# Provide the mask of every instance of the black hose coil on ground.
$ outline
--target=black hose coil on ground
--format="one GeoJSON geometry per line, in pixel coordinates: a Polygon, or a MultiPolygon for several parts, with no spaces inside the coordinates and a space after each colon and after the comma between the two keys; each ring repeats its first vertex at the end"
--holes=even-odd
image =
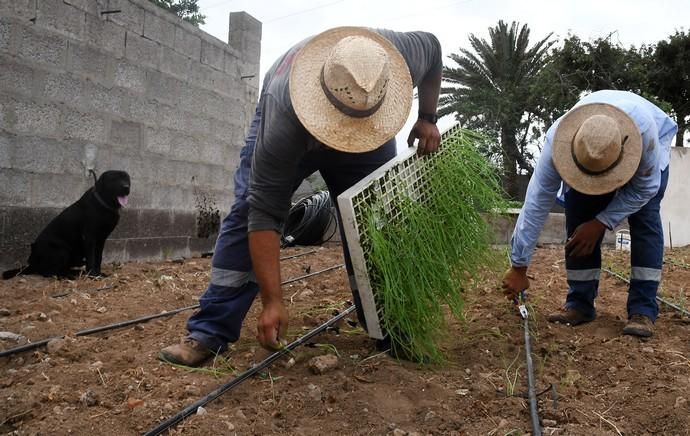
{"type": "Polygon", "coordinates": [[[335,210],[333,202],[328,191],[322,190],[301,199],[295,203],[291,207],[283,229],[281,240],[281,247],[288,247],[296,245],[319,245],[331,239],[337,228],[335,224],[335,210]],[[330,228],[332,228],[330,234],[326,235],[330,228]]]}

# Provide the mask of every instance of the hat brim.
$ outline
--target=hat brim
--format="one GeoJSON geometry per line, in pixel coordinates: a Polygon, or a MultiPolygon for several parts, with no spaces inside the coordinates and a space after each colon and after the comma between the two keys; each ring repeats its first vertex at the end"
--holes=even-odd
{"type": "Polygon", "coordinates": [[[561,120],[554,135],[552,147],[552,161],[561,178],[571,187],[579,192],[590,195],[599,195],[609,193],[624,185],[632,178],[639,166],[642,150],[642,141],[640,132],[633,120],[622,110],[612,105],[605,103],[592,103],[577,106],[567,113],[561,120]],[[618,164],[605,173],[597,175],[591,175],[584,172],[579,168],[573,158],[572,149],[572,144],[577,131],[584,121],[594,115],[607,115],[617,122],[622,138],[628,137],[623,146],[623,153],[618,164]]]}
{"type": "Polygon", "coordinates": [[[365,28],[357,27],[338,27],[324,32],[312,38],[296,55],[291,68],[289,83],[291,103],[301,123],[319,141],[336,150],[355,153],[367,152],[377,148],[392,138],[401,130],[409,115],[412,102],[412,81],[406,62],[395,46],[384,37],[365,28]],[[320,81],[321,69],[332,48],[343,38],[350,36],[363,36],[373,39],[385,49],[389,57],[391,75],[384,100],[379,109],[370,116],[359,118],[346,115],[334,107],[323,92],[320,81]]]}

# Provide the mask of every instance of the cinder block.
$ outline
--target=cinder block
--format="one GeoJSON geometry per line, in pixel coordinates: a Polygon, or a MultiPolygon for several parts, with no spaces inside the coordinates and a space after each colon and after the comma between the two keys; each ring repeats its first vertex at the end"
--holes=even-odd
{"type": "Polygon", "coordinates": [[[130,99],[130,109],[131,119],[135,120],[148,126],[157,125],[159,124],[159,119],[161,115],[161,105],[155,101],[146,99],[142,96],[141,98],[134,98],[130,99]]]}
{"type": "Polygon", "coordinates": [[[112,86],[114,73],[110,60],[112,56],[108,55],[96,48],[87,46],[74,42],[68,42],[68,56],[67,69],[75,74],[100,83],[108,87],[112,86]]]}
{"type": "Polygon", "coordinates": [[[187,115],[178,108],[178,106],[162,106],[160,116],[160,126],[163,127],[175,130],[183,130],[187,131],[182,127],[185,125],[186,117],[187,115]]]}
{"type": "Polygon", "coordinates": [[[201,144],[199,137],[185,134],[177,131],[171,139],[170,150],[170,157],[177,159],[192,162],[199,162],[200,160],[202,151],[201,144]]]}
{"type": "Polygon", "coordinates": [[[0,65],[3,65],[0,69],[0,91],[8,91],[15,93],[30,96],[32,91],[32,86],[33,70],[27,66],[17,63],[12,57],[0,55],[0,65]]]}
{"type": "Polygon", "coordinates": [[[31,182],[31,174],[14,167],[13,169],[3,169],[0,173],[0,185],[4,188],[0,190],[0,203],[4,206],[29,206],[30,202],[31,182]]]}
{"type": "Polygon", "coordinates": [[[223,73],[207,65],[199,63],[192,63],[190,68],[189,77],[189,82],[192,86],[206,89],[211,91],[215,91],[217,87],[217,81],[219,77],[218,75],[222,75],[223,73]]]}
{"type": "Polygon", "coordinates": [[[192,61],[186,56],[170,48],[162,47],[162,52],[160,70],[164,73],[171,75],[183,81],[187,80],[189,76],[189,73],[192,61]]]}
{"type": "Polygon", "coordinates": [[[174,105],[179,103],[181,88],[186,85],[176,78],[168,76],[157,71],[148,70],[146,74],[146,95],[149,99],[153,99],[160,102],[166,102],[174,105]]]}
{"type": "Polygon", "coordinates": [[[224,70],[224,48],[206,39],[202,39],[201,44],[201,63],[208,65],[218,70],[224,70]]]}
{"type": "Polygon", "coordinates": [[[126,242],[126,249],[127,253],[126,255],[129,260],[144,259],[158,259],[162,258],[161,243],[160,239],[154,238],[141,238],[139,239],[128,239],[126,242]]]}
{"type": "Polygon", "coordinates": [[[201,161],[210,164],[218,162],[222,162],[226,144],[221,142],[214,139],[210,139],[206,138],[204,142],[200,157],[201,161]]]}
{"type": "Polygon", "coordinates": [[[110,236],[106,241],[104,249],[103,258],[103,264],[124,263],[130,260],[127,254],[126,247],[127,240],[121,239],[114,239],[110,236]]]}
{"type": "Polygon", "coordinates": [[[97,143],[104,143],[107,137],[108,121],[102,117],[94,113],[85,113],[65,108],[63,110],[63,126],[65,139],[79,139],[97,143]]]}
{"type": "MultiPolygon", "coordinates": [[[[54,102],[64,103],[68,103],[73,106],[80,107],[83,103],[84,82],[77,77],[70,73],[47,73],[39,75],[37,87],[41,96],[44,98],[54,102]]],[[[34,74],[38,73],[36,70],[34,74]]]]}
{"type": "Polygon", "coordinates": [[[158,42],[137,35],[131,32],[127,32],[125,44],[125,57],[132,60],[137,64],[147,66],[157,70],[160,64],[161,48],[158,42]]]}
{"type": "Polygon", "coordinates": [[[86,14],[85,39],[88,43],[101,49],[113,55],[117,58],[124,57],[126,29],[119,25],[96,16],[86,14]]]}
{"type": "Polygon", "coordinates": [[[83,102],[83,108],[100,111],[107,114],[116,115],[123,118],[129,118],[129,100],[130,96],[121,88],[114,88],[108,89],[94,82],[84,81],[83,102]]]}
{"type": "Polygon", "coordinates": [[[26,21],[36,17],[36,0],[0,0],[0,17],[12,17],[24,21],[26,21]]]}
{"type": "Polygon", "coordinates": [[[181,26],[176,26],[175,31],[175,44],[174,46],[175,50],[196,61],[200,61],[201,57],[201,38],[200,36],[190,32],[181,26]]]}
{"type": "Polygon", "coordinates": [[[146,90],[146,70],[124,59],[118,62],[115,67],[114,78],[114,84],[117,86],[128,89],[137,93],[144,94],[146,90]]]}
{"type": "Polygon", "coordinates": [[[59,68],[64,68],[66,59],[67,41],[64,37],[49,34],[39,28],[34,28],[25,26],[18,23],[14,23],[14,29],[20,35],[19,46],[17,52],[18,57],[34,62],[59,68]]]}
{"type": "Polygon", "coordinates": [[[243,11],[239,12],[233,12],[229,14],[229,30],[231,33],[241,31],[249,34],[259,39],[261,38],[262,30],[262,23],[251,15],[243,11]]]}
{"type": "Polygon", "coordinates": [[[224,71],[229,74],[239,79],[240,78],[239,63],[240,57],[242,55],[234,50],[224,50],[224,71]]]}
{"type": "Polygon", "coordinates": [[[197,116],[197,114],[189,112],[184,112],[183,115],[184,120],[182,125],[185,131],[192,133],[193,135],[200,134],[207,134],[212,131],[212,124],[214,121],[208,118],[201,116],[197,116]]]}
{"type": "Polygon", "coordinates": [[[174,47],[176,26],[171,22],[164,19],[146,10],[144,18],[144,25],[143,36],[156,41],[168,47],[174,47]]]}
{"type": "Polygon", "coordinates": [[[10,52],[12,32],[12,22],[3,15],[0,15],[0,53],[8,53],[10,52]]]}
{"type": "Polygon", "coordinates": [[[31,206],[64,208],[80,198],[83,194],[93,183],[91,177],[61,174],[32,174],[31,206]]]}
{"type": "Polygon", "coordinates": [[[67,4],[68,4],[89,14],[94,16],[98,16],[101,10],[106,8],[109,0],[62,0],[67,4]]]}
{"type": "Polygon", "coordinates": [[[35,173],[47,173],[60,174],[63,170],[62,166],[64,158],[62,153],[63,149],[62,145],[57,141],[52,139],[37,137],[18,136],[15,141],[15,146],[12,161],[12,165],[14,169],[35,173]]]}
{"type": "Polygon", "coordinates": [[[171,130],[163,128],[154,128],[150,127],[146,129],[145,139],[146,137],[145,149],[146,151],[159,154],[166,155],[170,152],[172,140],[174,134],[171,130]]]}
{"type": "MultiPolygon", "coordinates": [[[[13,153],[14,149],[14,136],[10,136],[10,134],[4,131],[0,130],[0,168],[11,168],[12,166],[11,157],[13,153]]],[[[0,110],[2,110],[2,106],[0,104],[0,110]]]]}
{"type": "Polygon", "coordinates": [[[40,135],[53,138],[60,137],[60,121],[61,115],[60,110],[56,105],[48,103],[38,103],[26,100],[13,100],[13,105],[15,120],[13,130],[18,133],[36,135],[40,135]]]}
{"type": "Polygon", "coordinates": [[[144,19],[144,9],[130,0],[109,0],[108,5],[108,9],[112,11],[118,10],[121,12],[106,14],[108,22],[109,20],[123,27],[128,31],[140,36],[143,35],[144,19]]]}
{"type": "Polygon", "coordinates": [[[135,150],[139,150],[141,145],[142,129],[142,125],[139,123],[127,121],[117,121],[113,120],[111,123],[110,138],[109,142],[118,147],[123,147],[135,150]]]}
{"type": "Polygon", "coordinates": [[[37,8],[36,23],[38,26],[45,27],[62,35],[79,40],[83,40],[85,36],[86,15],[84,11],[74,7],[66,3],[62,0],[37,0],[37,8]]]}
{"type": "MultiPolygon", "coordinates": [[[[61,209],[40,207],[36,208],[20,207],[11,207],[6,209],[6,223],[8,228],[13,230],[6,233],[2,243],[9,245],[29,247],[44,227],[56,216],[60,213],[61,209]]],[[[28,249],[27,256],[17,260],[23,263],[28,256],[28,249]]]]}
{"type": "Polygon", "coordinates": [[[153,236],[157,237],[176,236],[184,234],[174,227],[173,214],[172,210],[165,210],[145,209],[140,211],[136,225],[136,236],[153,236]]]}

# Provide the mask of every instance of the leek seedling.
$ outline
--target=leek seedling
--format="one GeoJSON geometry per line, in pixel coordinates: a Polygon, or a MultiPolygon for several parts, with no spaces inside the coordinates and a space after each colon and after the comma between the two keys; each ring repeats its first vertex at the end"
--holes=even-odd
{"type": "Polygon", "coordinates": [[[496,172],[472,145],[480,138],[467,130],[457,129],[443,139],[441,149],[438,153],[423,158],[419,164],[424,166],[421,177],[411,186],[407,183],[392,184],[387,194],[392,200],[386,205],[371,203],[365,213],[366,237],[361,240],[368,257],[369,274],[378,307],[382,309],[382,324],[397,350],[419,362],[440,362],[444,360],[438,344],[447,328],[444,313],[446,306],[457,319],[462,318],[464,284],[477,273],[481,265],[490,263],[492,235],[486,218],[503,210],[505,205],[496,172]],[[409,192],[418,192],[415,197],[409,192]]]}

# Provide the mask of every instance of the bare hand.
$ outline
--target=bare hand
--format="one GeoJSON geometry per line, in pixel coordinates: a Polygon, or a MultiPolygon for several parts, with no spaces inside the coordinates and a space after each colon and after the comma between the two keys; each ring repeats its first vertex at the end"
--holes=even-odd
{"type": "Polygon", "coordinates": [[[527,274],[527,267],[512,267],[507,270],[503,277],[502,284],[503,292],[507,299],[512,301],[523,291],[529,288],[530,284],[527,274]]]}
{"type": "Polygon", "coordinates": [[[421,119],[418,119],[414,125],[407,139],[408,146],[413,147],[415,139],[418,139],[417,156],[425,155],[437,151],[440,144],[441,138],[438,128],[435,124],[429,122],[421,119]]]}
{"type": "Polygon", "coordinates": [[[593,252],[597,245],[606,228],[600,221],[593,219],[578,226],[568,240],[565,247],[567,256],[571,256],[575,257],[582,256],[588,256],[593,252]]]}
{"type": "Polygon", "coordinates": [[[257,341],[265,348],[271,350],[277,350],[281,348],[280,342],[287,331],[288,323],[288,312],[282,300],[265,304],[259,318],[257,328],[257,341]]]}

